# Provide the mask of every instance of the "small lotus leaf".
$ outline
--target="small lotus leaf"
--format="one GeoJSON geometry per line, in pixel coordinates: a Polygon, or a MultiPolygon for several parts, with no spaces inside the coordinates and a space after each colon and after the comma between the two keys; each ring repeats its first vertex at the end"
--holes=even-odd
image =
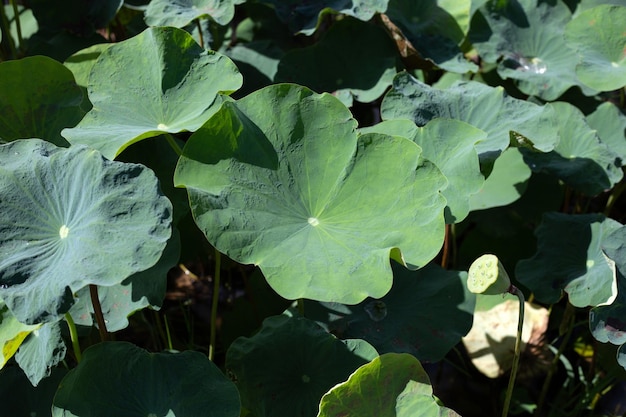
{"type": "Polygon", "coordinates": [[[145,21],[148,26],[170,26],[181,28],[189,24],[195,19],[199,19],[205,16],[209,16],[217,23],[221,25],[226,25],[233,19],[235,12],[235,5],[240,4],[245,2],[245,0],[178,0],[174,1],[168,0],[151,0],[145,12],[145,21]]]}
{"type": "Polygon", "coordinates": [[[568,293],[570,303],[577,307],[595,306],[613,303],[617,295],[617,286],[615,264],[603,254],[602,247],[609,234],[621,227],[618,222],[598,214],[572,215],[552,212],[544,214],[541,225],[535,231],[538,241],[538,250],[532,258],[520,261],[517,266],[515,275],[519,282],[528,287],[539,302],[554,303],[560,299],[562,290],[568,293]]]}
{"type": "Polygon", "coordinates": [[[150,353],[130,343],[124,342],[105,342],[92,346],[86,350],[80,363],[64,377],[54,398],[52,416],[101,417],[119,416],[124,417],[166,416],[171,417],[238,417],[240,413],[240,401],[235,385],[204,355],[198,352],[186,351],[179,353],[150,353]]]}
{"type": "Polygon", "coordinates": [[[610,189],[623,178],[623,173],[621,169],[622,159],[600,140],[595,131],[590,128],[586,122],[583,113],[575,107],[565,102],[557,102],[550,105],[555,108],[556,118],[559,125],[561,139],[553,151],[546,153],[533,152],[526,149],[521,149],[525,161],[533,171],[545,172],[556,176],[567,184],[589,196],[593,196],[610,189]]]}
{"type": "Polygon", "coordinates": [[[392,79],[395,74],[396,57],[395,46],[392,41],[382,28],[351,18],[346,18],[333,25],[320,41],[310,47],[294,49],[286,53],[280,61],[275,81],[293,82],[304,85],[318,92],[330,92],[347,89],[361,102],[370,102],[379,98],[391,84],[392,79]]]}
{"type": "Polygon", "coordinates": [[[463,122],[456,120],[436,119],[429,122],[424,127],[418,127],[409,120],[397,119],[384,121],[369,128],[361,129],[362,133],[376,132],[406,137],[412,140],[422,148],[423,156],[437,165],[448,180],[448,186],[442,192],[447,201],[447,205],[445,213],[447,223],[457,223],[463,220],[469,212],[469,203],[471,196],[480,190],[485,180],[480,171],[479,160],[475,147],[482,141],[486,139],[487,134],[483,131],[463,122]]]}
{"type": "Polygon", "coordinates": [[[313,319],[341,338],[361,338],[367,341],[381,353],[394,352],[408,352],[421,360],[430,361],[440,361],[447,353],[471,328],[475,296],[466,289],[467,273],[459,271],[447,271],[431,264],[417,271],[410,271],[398,264],[394,264],[394,284],[388,294],[379,299],[368,299],[355,306],[332,303],[306,302],[305,309],[307,316],[313,319]]]}
{"type": "Polygon", "coordinates": [[[56,320],[69,309],[73,301],[73,293],[90,284],[101,285],[115,285],[134,273],[147,269],[157,262],[171,233],[171,203],[158,191],[158,183],[153,173],[142,165],[108,161],[95,151],[82,146],[75,146],[65,149],[37,139],[15,141],[0,147],[0,170],[3,180],[0,184],[0,250],[2,257],[0,264],[0,295],[19,321],[29,324],[56,320]]]}
{"type": "Polygon", "coordinates": [[[66,346],[61,336],[61,321],[43,324],[40,328],[32,332],[23,343],[15,356],[16,361],[24,372],[33,386],[37,386],[41,380],[49,376],[55,366],[65,358],[66,352],[66,346]]]}
{"type": "Polygon", "coordinates": [[[34,138],[45,138],[58,146],[67,146],[67,142],[60,134],[62,129],[75,126],[83,117],[85,113],[80,107],[83,97],[81,89],[76,84],[71,72],[60,63],[50,58],[42,56],[35,56],[0,63],[0,132],[0,142],[9,142],[17,139],[34,138]]]}
{"type": "Polygon", "coordinates": [[[72,143],[85,144],[98,150],[107,158],[112,159],[132,143],[167,132],[195,131],[220,107],[224,96],[239,88],[242,83],[241,75],[230,59],[218,53],[201,48],[186,31],[170,27],[156,27],[147,29],[139,35],[111,46],[102,52],[95,64],[89,78],[88,94],[93,107],[76,127],[63,130],[62,135],[72,143]]]}
{"type": "Polygon", "coordinates": [[[582,82],[592,88],[602,91],[609,91],[619,89],[626,85],[626,56],[624,52],[626,47],[626,33],[623,22],[626,21],[626,7],[618,5],[601,5],[578,14],[565,28],[565,39],[568,45],[578,52],[581,61],[576,68],[576,73],[582,82]]]}
{"type": "Polygon", "coordinates": [[[329,334],[314,322],[302,317],[274,316],[265,320],[260,331],[251,338],[240,337],[233,342],[226,354],[226,369],[235,378],[242,400],[242,406],[252,411],[256,417],[292,416],[313,417],[317,411],[319,402],[323,394],[336,384],[346,380],[350,374],[360,366],[375,358],[378,354],[369,344],[361,340],[342,341],[329,334]]]}
{"type": "Polygon", "coordinates": [[[381,297],[390,290],[392,278],[390,256],[415,269],[425,265],[437,254],[443,241],[445,200],[440,193],[446,181],[436,166],[422,158],[420,148],[408,139],[375,133],[358,136],[350,112],[333,96],[325,94],[318,95],[303,87],[284,84],[264,88],[234,103],[225,103],[217,114],[187,141],[175,174],[175,184],[188,188],[191,207],[195,220],[212,245],[238,262],[259,265],[270,285],[282,296],[288,299],[305,298],[356,304],[368,296],[381,297]]]}
{"type": "Polygon", "coordinates": [[[596,130],[600,140],[619,156],[622,166],[626,164],[626,115],[623,114],[618,107],[610,102],[606,102],[601,105],[592,113],[587,116],[587,122],[592,129],[596,130]]]}
{"type": "Polygon", "coordinates": [[[486,132],[489,136],[475,146],[481,160],[492,160],[509,146],[511,133],[518,134],[532,141],[535,148],[545,152],[552,150],[559,140],[558,127],[554,119],[554,110],[548,106],[541,106],[507,96],[502,87],[494,88],[475,81],[457,82],[447,89],[438,90],[423,83],[403,71],[395,77],[392,88],[385,97],[381,106],[381,115],[384,120],[397,119],[409,119],[421,126],[436,118],[446,118],[464,121],[486,132]]]}
{"type": "MultiPolygon", "coordinates": [[[[576,67],[578,60],[577,53],[566,45],[564,37],[564,27],[571,19],[571,12],[562,0],[550,2],[538,2],[534,0],[521,0],[513,2],[500,2],[496,0],[490,0],[480,10],[482,19],[474,19],[470,38],[482,58],[491,63],[499,62],[497,70],[501,77],[514,79],[518,88],[526,94],[538,96],[545,100],[555,100],[572,86],[582,86],[576,74],[576,67]]],[[[585,87],[585,93],[590,95],[595,92],[585,87]]]]}
{"type": "Polygon", "coordinates": [[[381,13],[385,11],[389,0],[335,0],[330,2],[323,0],[266,0],[266,2],[272,4],[275,8],[276,13],[280,19],[288,25],[292,32],[310,35],[315,32],[323,15],[330,13],[339,13],[354,17],[364,21],[368,21],[373,17],[375,13],[381,13]]]}
{"type": "Polygon", "coordinates": [[[362,366],[353,373],[347,381],[337,385],[322,397],[317,417],[382,417],[413,416],[433,417],[444,416],[459,416],[447,408],[439,405],[433,393],[429,378],[419,361],[409,354],[387,353],[362,366]]]}
{"type": "Polygon", "coordinates": [[[0,360],[0,368],[4,367],[8,360],[15,354],[22,343],[31,332],[42,326],[40,325],[28,325],[18,322],[8,307],[1,299],[0,301],[0,345],[2,349],[0,360]]]}

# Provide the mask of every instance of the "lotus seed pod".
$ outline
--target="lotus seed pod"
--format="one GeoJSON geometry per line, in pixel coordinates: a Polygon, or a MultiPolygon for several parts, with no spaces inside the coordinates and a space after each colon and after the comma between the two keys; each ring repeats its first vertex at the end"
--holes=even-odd
{"type": "Polygon", "coordinates": [[[469,268],[467,285],[470,292],[480,294],[494,295],[506,293],[511,286],[510,279],[504,267],[496,256],[491,254],[485,254],[475,260],[469,268]]]}

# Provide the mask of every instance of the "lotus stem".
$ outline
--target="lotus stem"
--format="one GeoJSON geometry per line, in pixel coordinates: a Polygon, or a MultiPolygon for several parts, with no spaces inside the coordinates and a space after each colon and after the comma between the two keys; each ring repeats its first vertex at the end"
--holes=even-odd
{"type": "Polygon", "coordinates": [[[202,30],[202,26],[198,17],[195,21],[198,30],[200,46],[203,48],[205,48],[202,30]]]}
{"type": "Polygon", "coordinates": [[[105,320],[102,311],[101,305],[99,301],[97,286],[91,283],[89,286],[92,304],[96,318],[100,335],[101,341],[105,341],[109,340],[109,335],[106,326],[105,320]]]}
{"type": "Polygon", "coordinates": [[[519,365],[519,361],[521,354],[521,348],[524,313],[524,309],[525,299],[523,293],[518,288],[513,285],[511,285],[508,292],[518,297],[519,301],[519,310],[518,325],[515,345],[513,362],[511,372],[505,397],[505,400],[502,413],[502,417],[507,417],[510,405],[517,372],[519,365]]]}
{"type": "Polygon", "coordinates": [[[297,305],[300,316],[304,317],[305,315],[305,311],[304,300],[303,298],[299,298],[297,301],[297,305]]]}
{"type": "Polygon", "coordinates": [[[68,325],[71,340],[74,353],[77,363],[81,363],[80,362],[82,358],[82,354],[78,340],[78,336],[77,329],[72,317],[68,311],[64,316],[68,325]]]}
{"type": "Polygon", "coordinates": [[[209,351],[209,360],[214,361],[216,345],[216,333],[217,311],[219,299],[220,282],[221,274],[221,253],[215,248],[215,264],[214,281],[211,314],[210,340],[209,351]]]}
{"type": "Polygon", "coordinates": [[[16,29],[19,45],[20,52],[23,49],[24,43],[22,34],[21,25],[18,8],[17,9],[17,4],[15,0],[10,0],[13,10],[15,23],[16,25],[16,29]]]}
{"type": "Polygon", "coordinates": [[[175,140],[171,134],[168,133],[163,136],[165,136],[167,141],[170,146],[179,157],[182,155],[182,150],[175,140]]]}

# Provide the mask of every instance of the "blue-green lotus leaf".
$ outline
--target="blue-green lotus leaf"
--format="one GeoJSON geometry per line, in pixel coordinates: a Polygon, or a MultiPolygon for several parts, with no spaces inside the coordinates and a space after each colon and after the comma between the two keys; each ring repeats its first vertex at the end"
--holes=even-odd
{"type": "Polygon", "coordinates": [[[394,75],[397,55],[394,43],[382,28],[351,18],[346,18],[334,24],[318,42],[310,47],[293,49],[285,54],[279,63],[275,81],[291,82],[304,85],[318,92],[330,92],[347,89],[361,102],[370,102],[379,98],[391,84],[394,75]]]}
{"type": "MultiPolygon", "coordinates": [[[[514,79],[518,88],[526,94],[538,96],[545,100],[555,100],[572,86],[582,86],[576,74],[577,56],[574,50],[566,45],[564,37],[565,26],[572,18],[569,8],[560,0],[552,2],[538,2],[534,0],[525,0],[501,2],[494,0],[490,0],[480,10],[481,18],[474,19],[470,38],[483,59],[492,63],[498,62],[497,71],[501,77],[514,79]]],[[[582,88],[586,94],[590,95],[595,92],[587,88],[582,88]]]]}
{"type": "Polygon", "coordinates": [[[198,352],[186,351],[179,353],[150,353],[132,344],[125,342],[105,342],[92,346],[86,350],[80,363],[64,377],[54,398],[52,417],[74,416],[79,417],[109,417],[113,415],[123,417],[165,416],[170,417],[238,417],[240,413],[240,402],[236,387],[206,356],[198,352]]]}
{"type": "Polygon", "coordinates": [[[80,87],[76,84],[72,73],[60,63],[50,58],[42,56],[35,56],[0,63],[0,132],[0,142],[4,143],[18,139],[33,138],[43,138],[59,146],[67,146],[67,142],[60,134],[62,129],[75,126],[83,117],[85,112],[79,107],[84,97],[80,87]]]}
{"type": "MultiPolygon", "coordinates": [[[[616,345],[621,345],[626,343],[626,315],[626,279],[622,274],[618,274],[618,296],[612,304],[605,306],[600,306],[590,309],[589,322],[590,329],[595,339],[603,343],[610,343],[616,345]]],[[[614,234],[624,237],[624,232],[619,228],[614,234]]]]}
{"type": "Polygon", "coordinates": [[[17,320],[4,301],[0,300],[0,347],[2,351],[0,357],[0,368],[4,367],[9,359],[16,353],[20,346],[31,332],[41,327],[41,324],[35,325],[28,325],[21,323],[17,320]]]}
{"type": "Polygon", "coordinates": [[[428,375],[418,360],[410,354],[387,353],[362,366],[353,373],[347,381],[337,385],[322,397],[317,417],[409,417],[418,416],[422,417],[459,416],[453,411],[439,405],[438,401],[434,396],[428,375]]]}
{"type": "Polygon", "coordinates": [[[544,172],[554,175],[573,188],[589,196],[593,196],[610,189],[623,178],[623,173],[621,169],[622,159],[601,141],[595,131],[590,128],[580,110],[564,101],[550,104],[555,108],[556,119],[559,125],[561,139],[553,151],[546,153],[533,152],[523,148],[521,150],[525,161],[533,171],[544,172]]]}
{"type": "Polygon", "coordinates": [[[61,321],[43,324],[40,328],[31,332],[22,345],[15,356],[16,361],[24,372],[33,386],[37,386],[41,380],[49,376],[55,366],[65,358],[66,352],[66,346],[61,336],[61,321]]]}
{"type": "Polygon", "coordinates": [[[593,113],[587,115],[586,119],[589,126],[596,131],[601,141],[620,157],[622,165],[626,165],[626,117],[614,103],[606,102],[599,106],[593,113]]]}
{"type": "Polygon", "coordinates": [[[467,33],[471,11],[471,1],[465,0],[435,0],[425,1],[403,0],[390,0],[386,13],[387,17],[398,27],[422,56],[431,60],[441,68],[457,73],[478,72],[478,66],[464,58],[460,48],[467,33]]]}
{"type": "Polygon", "coordinates": [[[230,59],[218,53],[201,48],[186,31],[170,27],[148,28],[137,36],[111,46],[102,52],[95,64],[89,78],[88,93],[93,107],[75,128],[65,129],[61,134],[73,144],[85,144],[98,150],[109,159],[113,159],[132,143],[167,132],[195,131],[218,109],[227,94],[239,88],[242,83],[241,75],[230,59]]]}
{"type": "Polygon", "coordinates": [[[424,266],[439,252],[443,241],[445,200],[439,192],[447,182],[436,166],[423,158],[419,146],[405,138],[374,133],[357,136],[355,122],[346,106],[329,94],[316,94],[301,86],[282,84],[264,88],[234,103],[225,103],[216,115],[188,140],[176,170],[174,183],[187,188],[194,219],[211,244],[237,262],[259,265],[270,285],[286,299],[306,298],[355,304],[369,296],[380,298],[389,291],[393,279],[389,256],[414,269],[424,266]]]}
{"type": "Polygon", "coordinates": [[[538,250],[532,258],[523,260],[518,263],[515,274],[518,281],[530,289],[538,301],[551,304],[558,301],[563,290],[568,294],[570,303],[577,307],[595,306],[613,303],[617,295],[617,285],[615,263],[608,259],[602,251],[602,245],[610,234],[621,226],[618,222],[598,214],[574,215],[552,212],[544,214],[541,225],[536,229],[538,250]]]}
{"type": "Polygon", "coordinates": [[[101,285],[116,285],[134,273],[147,269],[157,262],[171,233],[171,204],[159,191],[157,179],[151,171],[142,165],[109,161],[96,151],[82,146],[75,146],[65,149],[37,139],[15,141],[0,147],[0,171],[3,179],[0,183],[0,284],[0,296],[11,309],[19,321],[29,324],[56,320],[69,309],[73,302],[73,293],[90,284],[101,285]]]}
{"type": "MultiPolygon", "coordinates": [[[[128,316],[137,311],[149,306],[156,311],[162,306],[166,291],[167,283],[167,272],[178,262],[180,254],[180,237],[178,231],[174,230],[175,232],[165,248],[158,262],[150,268],[132,275],[120,283],[112,286],[100,287],[98,291],[98,297],[108,332],[115,332],[125,328],[129,325],[128,316]]],[[[69,311],[76,325],[91,326],[95,322],[92,318],[94,312],[89,287],[84,287],[75,294],[76,301],[69,311]]]]}
{"type": "Polygon", "coordinates": [[[373,17],[375,13],[383,13],[387,7],[388,0],[335,0],[331,1],[323,0],[266,0],[266,2],[273,5],[279,18],[288,25],[292,32],[310,35],[314,33],[318,26],[324,14],[333,13],[339,13],[354,17],[360,20],[368,21],[373,17]]]}
{"type": "Polygon", "coordinates": [[[305,307],[306,316],[315,320],[340,338],[361,338],[370,343],[379,353],[398,352],[410,353],[421,360],[434,362],[442,359],[453,346],[471,329],[475,297],[466,287],[467,273],[458,271],[447,271],[431,264],[417,271],[410,271],[398,264],[394,264],[394,283],[388,294],[378,300],[370,298],[354,306],[332,303],[306,302],[305,307]]]}
{"type": "Polygon", "coordinates": [[[181,28],[187,25],[195,19],[208,16],[220,25],[226,25],[233,19],[235,12],[235,5],[246,2],[244,0],[151,0],[145,12],[145,21],[148,26],[170,26],[181,28]]]}
{"type": "Polygon", "coordinates": [[[419,81],[406,72],[402,72],[395,77],[392,88],[385,97],[381,106],[381,115],[384,120],[397,119],[409,119],[421,126],[436,118],[445,118],[463,121],[488,133],[487,138],[476,145],[476,149],[482,160],[492,160],[509,146],[512,134],[520,135],[531,141],[536,149],[546,152],[552,150],[559,140],[557,123],[554,118],[554,110],[548,106],[541,106],[507,96],[502,87],[491,87],[475,81],[463,82],[456,82],[450,87],[444,90],[435,89],[419,81]]]}
{"type": "Polygon", "coordinates": [[[408,120],[397,119],[384,121],[369,128],[361,129],[361,133],[372,132],[377,132],[401,136],[411,139],[421,147],[425,158],[435,163],[448,180],[448,186],[442,192],[447,201],[447,206],[445,210],[446,223],[457,223],[463,220],[469,212],[469,203],[471,196],[480,190],[485,180],[480,171],[479,160],[475,147],[481,141],[485,140],[487,136],[485,132],[466,123],[456,120],[436,119],[429,122],[424,127],[418,127],[412,122],[408,120]]]}
{"type": "Polygon", "coordinates": [[[601,5],[585,11],[579,14],[570,22],[566,25],[564,34],[567,44],[577,52],[580,57],[580,62],[576,68],[576,73],[582,82],[591,88],[603,91],[609,91],[619,89],[626,85],[626,55],[624,51],[626,47],[626,34],[623,23],[626,19],[626,7],[622,5],[601,5]]]}
{"type": "Polygon", "coordinates": [[[531,170],[524,161],[521,152],[516,148],[512,147],[507,149],[496,159],[491,172],[485,180],[482,188],[476,193],[469,196],[469,203],[470,211],[487,209],[495,207],[505,206],[519,199],[526,189],[528,180],[531,175],[531,170]]]}
{"type": "Polygon", "coordinates": [[[323,395],[336,384],[346,380],[353,371],[376,357],[377,353],[370,345],[361,340],[341,341],[325,331],[314,322],[302,317],[275,316],[266,319],[260,331],[251,338],[241,337],[233,342],[226,354],[226,368],[235,380],[240,393],[243,407],[251,411],[257,417],[294,416],[315,417],[319,402],[323,395]]]}

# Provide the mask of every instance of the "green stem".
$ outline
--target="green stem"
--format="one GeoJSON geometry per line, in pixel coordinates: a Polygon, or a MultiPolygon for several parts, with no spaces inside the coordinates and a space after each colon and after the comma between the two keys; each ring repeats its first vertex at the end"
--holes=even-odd
{"type": "Polygon", "coordinates": [[[81,363],[80,362],[82,358],[82,354],[78,340],[78,336],[77,329],[72,317],[69,313],[65,313],[65,318],[68,325],[69,330],[74,353],[77,363],[81,363]]]}
{"type": "Polygon", "coordinates": [[[168,349],[171,351],[173,350],[173,345],[172,343],[170,331],[166,315],[163,316],[164,320],[165,328],[166,332],[168,349]]]}
{"type": "Polygon", "coordinates": [[[502,413],[502,417],[507,417],[511,400],[520,358],[521,354],[522,333],[524,316],[524,305],[525,301],[523,293],[518,288],[512,285],[509,291],[512,294],[517,296],[519,300],[519,311],[518,324],[513,361],[512,367],[507,389],[502,413]]]}
{"type": "Polygon", "coordinates": [[[13,59],[17,59],[17,53],[13,39],[10,32],[10,24],[7,17],[5,12],[4,5],[0,4],[0,22],[0,29],[3,35],[2,38],[2,43],[9,46],[10,53],[10,57],[0,56],[0,61],[4,60],[13,59]]]}
{"type": "Polygon", "coordinates": [[[21,27],[21,24],[19,16],[19,12],[17,6],[17,4],[15,0],[10,0],[13,10],[15,23],[16,25],[16,29],[19,45],[20,50],[22,49],[24,44],[23,39],[21,27]]]}
{"type": "Polygon", "coordinates": [[[300,316],[304,317],[305,315],[305,311],[304,300],[303,298],[299,298],[297,301],[297,305],[300,316]]]}
{"type": "Polygon", "coordinates": [[[605,207],[604,214],[607,217],[609,217],[611,212],[614,205],[617,200],[626,189],[626,181],[622,181],[615,187],[614,187],[609,196],[605,207]]]}
{"type": "Polygon", "coordinates": [[[109,340],[109,335],[106,328],[106,325],[102,311],[101,305],[99,301],[97,286],[93,284],[89,285],[91,299],[100,335],[101,341],[105,341],[109,340]]]}
{"type": "Polygon", "coordinates": [[[179,157],[182,155],[182,150],[175,140],[171,134],[167,133],[165,136],[167,141],[170,146],[179,157]]]}
{"type": "Polygon", "coordinates": [[[217,311],[218,304],[219,300],[220,278],[221,270],[221,253],[215,248],[215,263],[214,282],[212,303],[211,316],[210,341],[209,350],[209,360],[214,361],[215,353],[216,333],[217,311]]]}
{"type": "Polygon", "coordinates": [[[199,35],[200,46],[203,48],[205,48],[203,36],[201,23],[199,18],[195,20],[197,27],[199,35]]]}

